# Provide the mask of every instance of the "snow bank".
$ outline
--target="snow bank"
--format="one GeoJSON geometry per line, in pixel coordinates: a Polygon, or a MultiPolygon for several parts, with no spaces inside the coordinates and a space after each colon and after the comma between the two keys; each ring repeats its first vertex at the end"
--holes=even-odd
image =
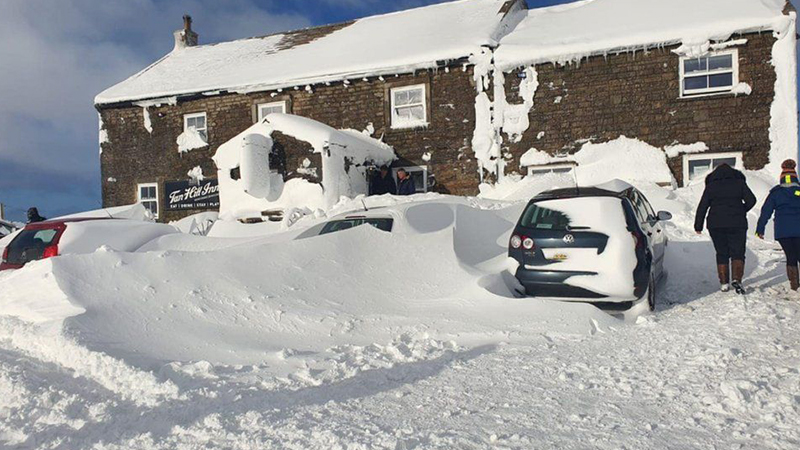
{"type": "Polygon", "coordinates": [[[772,64],[776,69],[775,96],[771,108],[770,135],[771,146],[770,153],[770,163],[765,167],[767,171],[779,172],[781,163],[786,159],[797,159],[798,153],[797,78],[797,63],[796,12],[791,15],[774,28],[774,36],[778,39],[772,50],[772,64]]]}
{"type": "Polygon", "coordinates": [[[395,158],[393,149],[382,142],[355,130],[337,130],[311,119],[285,114],[271,114],[219,147],[214,157],[219,173],[221,212],[223,218],[242,216],[273,208],[304,207],[312,210],[329,208],[339,201],[341,197],[352,197],[367,193],[366,169],[368,164],[382,165],[391,163],[395,158]],[[272,146],[271,134],[274,130],[310,144],[313,152],[322,154],[322,185],[316,184],[303,179],[292,179],[285,182],[279,174],[269,171],[269,152],[272,146]],[[231,179],[230,170],[240,167],[240,180],[231,179]]]}
{"type": "Polygon", "coordinates": [[[503,38],[495,54],[495,63],[502,71],[509,71],[521,66],[550,62],[565,64],[593,55],[640,49],[651,46],[681,43],[688,46],[700,46],[712,41],[725,42],[734,33],[774,30],[786,30],[787,17],[782,15],[785,0],[705,0],[701,2],[690,0],[585,0],[564,5],[530,10],[516,29],[503,38]]]}
{"type": "Polygon", "coordinates": [[[140,203],[135,204],[112,207],[89,211],[60,216],[53,219],[99,218],[104,218],[122,219],[144,221],[152,221],[149,213],[145,207],[140,203]]]}
{"type": "Polygon", "coordinates": [[[220,90],[237,91],[267,90],[293,86],[303,86],[344,79],[412,72],[417,69],[437,67],[438,61],[458,59],[480,51],[480,47],[492,45],[522,17],[517,13],[505,17],[499,12],[506,0],[463,0],[361,19],[307,44],[291,46],[291,33],[186,48],[171,53],[130,78],[104,91],[95,98],[95,103],[100,104],[154,97],[186,94],[220,90]]]}

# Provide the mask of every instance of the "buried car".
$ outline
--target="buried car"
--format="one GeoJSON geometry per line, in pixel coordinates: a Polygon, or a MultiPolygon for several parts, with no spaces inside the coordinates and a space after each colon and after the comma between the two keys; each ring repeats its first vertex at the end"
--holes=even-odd
{"type": "Polygon", "coordinates": [[[178,232],[177,228],[167,225],[143,221],[108,218],[65,218],[28,224],[16,234],[3,250],[0,262],[0,270],[17,269],[30,262],[66,254],[84,254],[91,253],[103,246],[108,246],[118,251],[132,252],[154,239],[164,235],[178,232]]]}
{"type": "Polygon", "coordinates": [[[604,309],[624,311],[643,304],[651,311],[655,308],[657,284],[664,275],[664,258],[668,241],[662,222],[672,219],[671,214],[664,211],[656,213],[642,193],[627,183],[616,180],[596,187],[559,189],[544,192],[533,198],[525,208],[510,238],[508,255],[520,263],[515,274],[527,295],[539,297],[553,297],[567,300],[588,302],[604,309]]]}

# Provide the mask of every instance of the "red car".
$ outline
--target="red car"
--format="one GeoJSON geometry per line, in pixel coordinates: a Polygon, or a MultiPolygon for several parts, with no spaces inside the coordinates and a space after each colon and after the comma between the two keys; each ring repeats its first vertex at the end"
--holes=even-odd
{"type": "Polygon", "coordinates": [[[0,270],[21,268],[29,262],[67,254],[83,254],[92,253],[102,246],[108,246],[117,251],[132,252],[154,239],[167,234],[178,233],[177,229],[168,225],[132,220],[105,218],[74,218],[72,219],[52,220],[29,224],[19,231],[11,241],[3,250],[0,270]]]}

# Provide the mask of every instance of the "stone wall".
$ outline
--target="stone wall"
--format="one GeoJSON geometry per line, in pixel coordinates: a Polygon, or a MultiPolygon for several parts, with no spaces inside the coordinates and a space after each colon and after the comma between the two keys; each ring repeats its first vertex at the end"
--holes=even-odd
{"type": "MultiPolygon", "coordinates": [[[[519,157],[532,147],[552,154],[578,151],[581,143],[588,139],[598,142],[612,140],[622,135],[642,140],[659,148],[673,143],[689,144],[701,141],[707,144],[710,152],[742,151],[745,167],[758,170],[768,162],[770,109],[774,95],[775,71],[771,64],[771,49],[775,40],[770,33],[746,35],[747,43],[738,47],[739,79],[752,87],[752,94],[736,96],[729,94],[692,98],[680,98],[679,56],[672,52],[672,47],[589,58],[578,65],[560,67],[549,64],[536,66],[540,84],[534,99],[534,107],[529,114],[530,126],[519,143],[506,145],[506,151],[513,155],[506,172],[519,171],[519,157]]],[[[520,80],[515,72],[506,76],[506,91],[509,102],[516,102],[520,80]]],[[[677,181],[682,182],[682,157],[668,160],[677,181]]]]}
{"type": "MultiPolygon", "coordinates": [[[[469,146],[474,128],[474,104],[475,92],[471,68],[459,65],[446,69],[432,70],[399,76],[314,86],[310,92],[303,88],[248,94],[225,94],[180,100],[176,105],[153,106],[148,109],[153,133],[144,128],[143,107],[127,104],[99,108],[109,140],[102,147],[101,162],[104,206],[128,204],[137,201],[136,184],[158,182],[161,196],[164,181],[188,179],[186,172],[200,164],[206,176],[216,177],[216,169],[211,158],[218,147],[254,123],[257,119],[256,104],[286,100],[287,112],[316,120],[336,128],[366,129],[370,123],[374,129],[373,137],[380,138],[393,147],[400,158],[394,166],[426,166],[436,181],[433,191],[463,195],[476,194],[479,181],[477,166],[469,146]],[[422,83],[427,86],[429,126],[421,128],[400,130],[390,128],[389,92],[392,87],[422,83]],[[177,137],[183,130],[183,114],[206,112],[209,146],[180,154],[176,142],[177,137]],[[427,162],[422,156],[427,153],[431,156],[427,162]]],[[[310,147],[286,136],[276,136],[276,151],[279,155],[274,166],[288,178],[302,176],[314,180],[312,176],[298,174],[297,169],[307,157],[321,176],[320,157],[310,152],[310,147]]],[[[162,204],[161,220],[175,220],[195,211],[164,212],[162,204]]]]}

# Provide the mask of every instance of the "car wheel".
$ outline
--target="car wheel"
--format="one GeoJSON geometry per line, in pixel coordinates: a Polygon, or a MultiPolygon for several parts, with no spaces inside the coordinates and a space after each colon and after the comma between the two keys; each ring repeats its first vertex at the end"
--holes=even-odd
{"type": "Polygon", "coordinates": [[[651,274],[647,294],[647,298],[649,311],[654,311],[656,306],[656,284],[654,279],[651,274]]]}

